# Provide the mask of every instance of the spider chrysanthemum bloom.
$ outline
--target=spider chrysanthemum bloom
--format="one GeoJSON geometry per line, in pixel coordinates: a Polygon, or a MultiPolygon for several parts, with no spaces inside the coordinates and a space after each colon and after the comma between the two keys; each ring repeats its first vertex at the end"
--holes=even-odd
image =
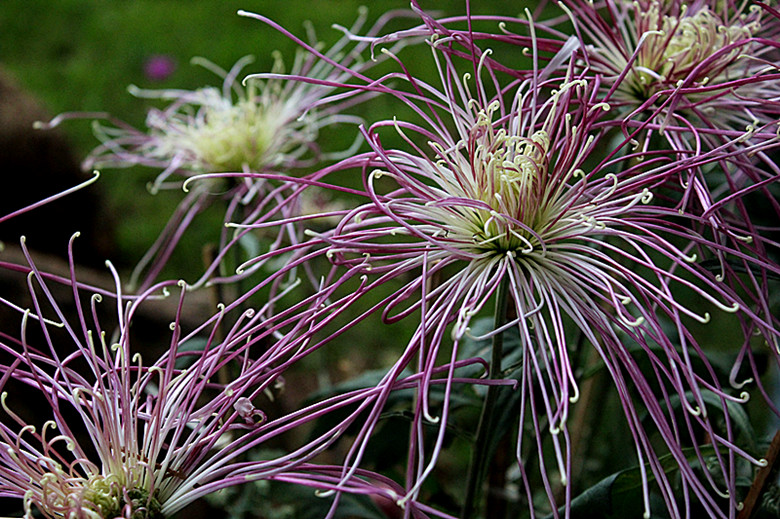
{"type": "MultiPolygon", "coordinates": [[[[143,90],[131,86],[130,91],[138,97],[157,98],[170,102],[165,109],[151,109],[147,116],[146,131],[142,132],[122,126],[112,127],[96,124],[96,132],[104,144],[92,152],[84,167],[113,167],[140,164],[164,170],[153,185],[157,190],[173,174],[187,176],[216,172],[289,172],[322,158],[317,142],[320,129],[326,125],[357,120],[347,115],[339,115],[337,106],[328,106],[327,96],[334,89],[284,81],[277,79],[262,80],[251,78],[243,81],[242,72],[254,59],[248,56],[238,61],[229,72],[200,57],[192,60],[223,78],[222,87],[210,86],[192,90],[143,90]]],[[[318,73],[324,79],[337,74],[332,67],[315,67],[299,56],[290,74],[318,73]]],[[[282,74],[285,70],[281,56],[276,52],[273,74],[282,74]]],[[[239,193],[245,197],[251,195],[246,186],[239,193]]]]}
{"type": "MultiPolygon", "coordinates": [[[[222,78],[222,86],[208,86],[192,90],[175,89],[145,90],[131,85],[130,92],[139,97],[159,99],[168,103],[163,109],[153,108],[148,112],[145,129],[136,129],[104,115],[112,124],[100,124],[100,114],[63,114],[44,127],[60,124],[62,120],[75,117],[96,117],[95,130],[103,144],[94,150],[84,163],[86,167],[124,167],[138,164],[164,170],[154,184],[157,189],[174,173],[186,177],[202,173],[235,172],[276,172],[285,173],[330,157],[334,154],[323,153],[317,142],[320,129],[329,125],[360,120],[342,111],[355,103],[354,92],[338,92],[338,86],[372,64],[361,55],[368,43],[353,44],[349,36],[344,36],[326,51],[314,53],[300,50],[290,68],[286,67],[280,53],[274,52],[274,64],[271,72],[244,79],[244,70],[254,59],[250,56],[242,58],[228,71],[203,58],[194,58],[193,63],[203,66],[222,78]],[[310,82],[290,81],[296,77],[305,78],[310,82]]],[[[368,14],[364,9],[350,30],[342,29],[350,35],[362,31],[368,14]]],[[[390,17],[383,17],[367,32],[375,34],[390,17]]],[[[311,29],[308,35],[311,49],[320,48],[311,29]]],[[[252,13],[241,12],[243,16],[262,18],[252,13]]],[[[245,197],[249,194],[245,189],[240,194],[245,197]]]]}
{"type": "Polygon", "coordinates": [[[616,86],[615,98],[643,102],[659,91],[672,87],[680,81],[685,79],[706,60],[710,61],[705,70],[695,72],[694,85],[702,86],[724,73],[731,66],[744,50],[737,43],[751,38],[760,28],[760,21],[740,18],[729,24],[705,4],[691,7],[684,5],[679,6],[680,12],[675,16],[670,11],[674,3],[652,1],[644,4],[637,2],[620,2],[615,6],[623,9],[621,19],[626,18],[625,23],[628,39],[636,56],[608,55],[605,46],[604,53],[599,55],[604,61],[614,65],[609,76],[615,76],[626,70],[625,76],[616,86]]]}
{"type": "MultiPolygon", "coordinates": [[[[520,383],[522,396],[516,460],[532,505],[531,458],[539,460],[541,484],[554,505],[557,483],[567,504],[570,500],[571,464],[570,411],[579,399],[577,350],[592,347],[607,366],[631,430],[648,498],[651,472],[672,516],[684,516],[692,497],[714,516],[728,516],[736,505],[734,469],[737,458],[758,462],[736,445],[732,429],[715,424],[712,411],[743,402],[747,395],[724,385],[705,368],[709,363],[688,322],[711,320],[676,295],[679,290],[690,291],[714,311],[748,321],[756,316],[734,291],[695,263],[724,249],[711,239],[710,221],[654,203],[654,190],[667,184],[670,177],[715,159],[705,156],[684,161],[664,152],[642,162],[631,151],[614,161],[597,124],[609,105],[593,102],[592,85],[569,72],[565,78],[554,78],[549,68],[491,98],[479,78],[473,86],[461,81],[448,53],[438,56],[437,41],[433,46],[444,88],[441,92],[408,76],[418,91],[406,101],[419,104],[426,125],[397,121],[378,122],[365,132],[374,153],[366,159],[364,179],[371,202],[351,212],[333,232],[317,235],[332,245],[328,254],[335,263],[363,269],[379,283],[395,278],[405,280],[385,309],[386,320],[420,315],[420,326],[383,384],[413,365],[421,374],[419,407],[415,408],[406,496],[399,500],[402,505],[418,498],[422,482],[435,469],[448,422],[448,400],[434,417],[427,393],[450,337],[454,348],[444,361],[454,378],[460,340],[468,333],[470,322],[493,297],[509,299],[509,310],[491,336],[513,326],[522,346],[520,383]],[[685,497],[679,503],[659,458],[667,452],[676,462],[685,497]],[[703,432],[716,450],[711,457],[698,451],[692,462],[682,448],[703,432]],[[407,143],[409,149],[386,149],[377,132],[395,129],[407,143]],[[676,397],[685,404],[685,421],[668,412],[676,397]],[[425,434],[431,422],[440,424],[434,439],[425,434]],[[697,465],[712,467],[712,474],[702,475],[697,465]],[[648,360],[653,367],[649,373],[640,366],[648,360]],[[703,394],[717,394],[718,405],[703,394]]],[[[492,77],[485,60],[475,58],[475,77],[492,77]]],[[[773,328],[764,324],[756,327],[775,344],[773,328]]]]}
{"type": "MultiPolygon", "coordinates": [[[[252,57],[242,58],[228,71],[201,57],[192,61],[209,69],[222,79],[221,86],[208,86],[192,90],[176,89],[147,90],[131,86],[129,91],[139,97],[161,100],[166,106],[148,110],[145,128],[135,128],[107,114],[83,113],[65,113],[38,127],[54,127],[71,118],[94,118],[94,132],[103,143],[93,150],[84,162],[86,169],[143,166],[161,171],[149,188],[153,193],[160,189],[171,188],[188,191],[157,240],[139,263],[129,284],[143,291],[155,280],[194,217],[217,200],[226,204],[225,221],[242,221],[276,199],[268,194],[274,188],[264,179],[213,176],[187,185],[193,177],[205,174],[234,173],[259,173],[292,176],[304,168],[349,155],[360,140],[356,127],[361,119],[349,113],[351,108],[368,97],[358,90],[341,88],[359,72],[375,64],[362,53],[368,45],[366,41],[353,42],[351,36],[364,30],[367,12],[362,10],[357,20],[332,47],[322,50],[312,30],[308,32],[309,45],[297,53],[291,65],[286,67],[279,53],[274,53],[274,65],[270,72],[243,78],[252,57]],[[353,125],[354,139],[335,149],[321,146],[320,135],[324,127],[353,125]]],[[[374,35],[395,14],[389,13],[366,30],[368,35],[374,35]]],[[[229,239],[223,234],[219,248],[224,249],[229,239]]],[[[244,16],[260,18],[273,26],[271,21],[243,11],[244,16]]]]}
{"type": "MultiPolygon", "coordinates": [[[[767,5],[741,2],[704,0],[688,3],[672,0],[610,0],[594,2],[574,0],[560,3],[570,7],[575,27],[582,40],[583,62],[601,85],[599,95],[613,107],[611,118],[604,123],[620,126],[624,134],[633,138],[637,147],[652,154],[660,147],[668,148],[688,157],[707,154],[715,150],[728,150],[724,157],[699,169],[680,170],[680,176],[670,176],[669,188],[679,193],[666,201],[682,211],[698,212],[720,230],[712,235],[715,242],[728,241],[730,250],[748,249],[753,258],[767,256],[776,246],[764,237],[767,222],[775,222],[779,210],[776,203],[777,166],[769,148],[777,147],[780,116],[780,76],[777,72],[779,20],[777,11],[767,5]]],[[[766,282],[752,279],[753,300],[768,300],[766,282]]],[[[770,312],[762,311],[770,322],[770,312]]]]}
{"type": "MultiPolygon", "coordinates": [[[[150,110],[146,122],[150,139],[132,150],[144,159],[155,161],[160,165],[177,164],[179,168],[193,173],[239,171],[259,171],[293,164],[296,157],[306,151],[307,146],[317,138],[317,120],[314,112],[302,117],[303,107],[298,96],[285,97],[281,91],[281,85],[250,80],[242,85],[240,75],[243,68],[251,61],[245,57],[237,63],[229,73],[216,69],[225,80],[223,87],[205,87],[189,92],[143,91],[133,88],[132,92],[141,97],[156,97],[172,101],[171,106],[163,110],[150,110]]],[[[281,57],[277,56],[275,68],[283,68],[281,57]]],[[[193,60],[213,68],[212,64],[199,60],[193,60]]]]}
{"type": "MultiPolygon", "coordinates": [[[[21,499],[26,519],[41,515],[49,519],[160,519],[168,517],[199,498],[223,488],[265,478],[299,482],[318,488],[329,489],[310,460],[332,444],[353,417],[304,442],[293,438],[291,451],[253,461],[244,454],[273,438],[288,438],[292,431],[332,410],[366,398],[359,394],[344,395],[285,413],[262,410],[281,389],[285,369],[307,354],[308,331],[317,327],[287,318],[284,329],[264,318],[260,327],[254,322],[265,313],[265,307],[243,313],[230,325],[224,308],[210,321],[191,332],[183,331],[180,318],[186,308],[183,291],[169,331],[173,331],[167,351],[152,363],[145,362],[132,337],[154,337],[139,316],[153,291],[131,298],[99,290],[86,298],[87,287],[77,282],[72,266],[70,280],[40,272],[27,254],[29,268],[4,263],[1,267],[26,272],[33,308],[24,310],[0,299],[21,315],[21,334],[5,328],[0,336],[0,497],[21,499]],[[64,284],[73,291],[71,301],[55,298],[55,285],[64,284]],[[114,313],[103,314],[103,298],[116,298],[114,313]],[[261,351],[257,356],[250,355],[250,349],[261,351]]],[[[152,287],[158,291],[173,282],[152,287]]]]}
{"type": "Polygon", "coordinates": [[[626,112],[653,113],[666,125],[739,131],[763,125],[777,118],[778,83],[773,62],[777,49],[775,41],[779,28],[776,16],[760,7],[728,1],[718,2],[699,1],[691,3],[655,0],[610,0],[599,3],[581,1],[561,2],[572,9],[576,29],[582,34],[586,65],[601,76],[605,98],[626,112]]]}

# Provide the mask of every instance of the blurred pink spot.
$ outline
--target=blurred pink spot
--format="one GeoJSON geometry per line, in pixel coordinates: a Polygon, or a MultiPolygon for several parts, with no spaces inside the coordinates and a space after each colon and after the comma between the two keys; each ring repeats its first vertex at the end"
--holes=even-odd
{"type": "Polygon", "coordinates": [[[176,63],[174,59],[169,56],[163,55],[155,55],[148,57],[144,64],[144,73],[147,78],[154,81],[161,81],[169,77],[176,70],[176,63]]]}

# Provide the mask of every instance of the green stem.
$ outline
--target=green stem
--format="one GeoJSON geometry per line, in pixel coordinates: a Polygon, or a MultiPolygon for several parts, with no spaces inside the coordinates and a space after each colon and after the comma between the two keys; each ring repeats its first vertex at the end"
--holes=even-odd
{"type": "MultiPolygon", "coordinates": [[[[488,441],[495,415],[495,406],[498,394],[499,386],[489,385],[477,429],[475,444],[470,463],[465,499],[461,515],[461,519],[470,519],[474,517],[473,512],[479,500],[481,488],[489,465],[488,441]]],[[[508,303],[509,282],[506,275],[501,281],[497,290],[494,320],[494,329],[498,329],[506,323],[508,303]]],[[[503,332],[494,335],[492,339],[492,353],[489,368],[488,378],[492,380],[500,378],[503,353],[503,332]]]]}

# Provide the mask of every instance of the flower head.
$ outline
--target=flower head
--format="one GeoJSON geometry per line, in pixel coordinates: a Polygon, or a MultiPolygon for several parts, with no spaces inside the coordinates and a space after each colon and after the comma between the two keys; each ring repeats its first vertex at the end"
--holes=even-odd
{"type": "MultiPolygon", "coordinates": [[[[203,66],[222,78],[222,86],[208,86],[192,90],[173,89],[145,90],[131,85],[130,92],[139,97],[161,99],[169,104],[163,109],[152,108],[148,113],[145,130],[138,130],[108,117],[112,125],[95,124],[96,133],[103,143],[93,151],[85,162],[85,167],[121,167],[139,164],[164,170],[154,185],[159,188],[168,176],[175,173],[188,177],[202,173],[239,172],[275,172],[290,174],[293,170],[333,156],[320,150],[317,140],[320,129],[329,125],[347,122],[359,122],[358,118],[342,113],[348,107],[359,102],[352,91],[340,92],[338,87],[371,64],[360,55],[368,44],[362,40],[353,45],[351,37],[363,28],[367,14],[364,9],[346,35],[325,52],[321,52],[314,34],[310,31],[311,43],[298,53],[291,68],[287,71],[280,53],[274,52],[274,64],[271,72],[243,77],[243,71],[254,59],[250,56],[242,58],[228,71],[203,58],[193,58],[193,63],[203,66]]],[[[53,126],[68,118],[96,116],[101,114],[62,114],[47,125],[53,126]]],[[[369,36],[376,33],[391,16],[385,16],[368,32],[369,36]]],[[[241,12],[243,16],[258,18],[287,33],[268,19],[252,13],[241,12]]]]}
{"type": "Polygon", "coordinates": [[[725,73],[728,67],[733,67],[736,60],[744,50],[742,42],[751,39],[761,26],[757,20],[736,19],[730,24],[715,13],[705,4],[690,8],[685,5],[680,6],[680,12],[675,16],[669,10],[675,4],[654,1],[646,4],[623,2],[617,4],[632,21],[627,20],[627,28],[636,56],[631,64],[632,56],[614,57],[617,70],[629,69],[625,77],[617,86],[616,95],[625,99],[646,100],[657,92],[675,85],[693,73],[693,85],[703,85],[725,73]],[[707,67],[700,67],[706,61],[707,67]]]}
{"type": "Polygon", "coordinates": [[[267,308],[244,312],[229,326],[225,307],[210,321],[186,335],[179,320],[184,311],[184,290],[176,308],[169,348],[154,362],[146,363],[131,338],[144,330],[139,314],[144,305],[152,304],[153,294],[173,283],[160,284],[134,299],[95,288],[87,306],[81,301],[86,287],[77,282],[72,268],[69,280],[40,272],[27,254],[30,267],[3,265],[4,269],[26,270],[33,308],[21,311],[21,334],[18,339],[5,329],[0,340],[0,385],[3,416],[0,422],[0,496],[21,499],[28,519],[37,511],[48,519],[160,519],[168,517],[200,497],[225,487],[261,479],[293,480],[329,490],[311,459],[334,442],[353,417],[281,455],[250,461],[244,454],[273,438],[280,438],[329,411],[365,398],[358,391],[286,413],[267,413],[262,409],[282,386],[285,369],[307,354],[312,325],[289,318],[289,312],[276,326],[266,319],[257,324],[267,308]],[[100,324],[103,298],[116,297],[115,334],[100,324]],[[52,284],[64,284],[73,291],[70,306],[53,295],[52,284]],[[39,398],[34,416],[29,417],[29,404],[39,398]],[[226,335],[221,341],[216,338],[219,330],[226,335]],[[69,318],[67,307],[73,308],[74,318],[69,318]],[[249,350],[261,350],[256,357],[249,350]]]}
{"type": "Polygon", "coordinates": [[[742,131],[763,125],[777,118],[777,84],[772,69],[765,60],[774,50],[773,40],[778,31],[778,20],[755,5],[746,10],[743,3],[702,1],[689,4],[676,1],[649,0],[645,1],[610,0],[602,5],[577,1],[561,3],[570,7],[583,40],[586,64],[600,76],[607,101],[637,114],[647,109],[667,125],[686,127],[686,131],[702,128],[742,131]]]}
{"type": "MultiPolygon", "coordinates": [[[[468,121],[473,126],[463,128],[463,138],[447,149],[436,146],[440,161],[434,164],[417,164],[436,183],[432,187],[441,189],[439,193],[430,192],[433,202],[438,194],[442,203],[432,203],[424,209],[430,221],[438,221],[450,247],[457,247],[469,258],[519,254],[530,255],[535,250],[540,253],[546,241],[541,235],[554,234],[571,223],[569,218],[560,219],[560,211],[564,210],[568,179],[582,173],[574,169],[562,172],[563,178],[551,179],[557,172],[550,169],[551,138],[562,121],[558,103],[567,102],[572,90],[582,86],[578,80],[561,85],[540,112],[538,121],[517,120],[508,122],[507,126],[494,120],[501,104],[496,100],[483,109],[472,104],[474,111],[468,121]],[[446,200],[461,200],[464,204],[448,204],[446,200]]],[[[516,113],[529,113],[526,104],[531,96],[517,98],[516,113]]]]}
{"type": "MultiPolygon", "coordinates": [[[[398,96],[418,107],[424,123],[382,121],[364,132],[373,150],[363,165],[368,203],[352,211],[332,232],[316,235],[332,246],[328,254],[333,262],[377,277],[376,285],[399,279],[408,280],[387,302],[384,315],[388,321],[419,314],[418,330],[382,384],[414,365],[420,374],[419,405],[415,408],[406,495],[398,502],[411,504],[418,498],[422,483],[435,468],[448,422],[447,398],[436,416],[428,399],[431,386],[446,370],[447,395],[456,380],[460,345],[474,319],[503,290],[511,308],[488,337],[514,327],[520,336],[521,393],[517,461],[531,504],[533,500],[529,453],[539,454],[540,483],[554,505],[553,474],[557,474],[568,503],[572,478],[569,415],[580,397],[577,352],[587,344],[596,351],[612,378],[633,436],[640,467],[646,463],[673,515],[678,513],[675,494],[659,458],[664,450],[676,461],[688,505],[692,495],[713,515],[726,515],[712,496],[727,495],[735,507],[734,457],[757,461],[737,446],[730,427],[722,428],[710,418],[715,404],[703,394],[717,394],[720,404],[743,402],[746,396],[722,385],[707,367],[708,361],[688,322],[711,320],[677,296],[678,290],[690,290],[715,311],[732,315],[776,344],[776,333],[735,290],[696,264],[699,257],[720,257],[725,251],[710,220],[656,203],[672,177],[716,159],[709,155],[683,159],[661,150],[645,160],[627,148],[627,140],[613,150],[598,123],[610,106],[593,95],[594,84],[574,75],[572,61],[564,77],[556,77],[553,67],[539,71],[525,82],[502,86],[483,55],[473,57],[474,86],[460,79],[450,51],[440,54],[438,47],[452,42],[434,39],[432,45],[443,88],[442,92],[408,75],[416,94],[398,96]],[[693,463],[684,454],[681,436],[692,442],[704,430],[719,453],[712,460],[699,453],[693,463]],[[396,130],[407,146],[386,149],[379,135],[385,129],[396,130]],[[665,412],[675,397],[684,402],[688,415],[683,422],[665,412]],[[431,423],[438,424],[438,433],[427,445],[425,432],[431,423]],[[490,77],[498,93],[490,97],[481,76],[490,77]],[[699,464],[717,467],[711,475],[702,476],[696,468],[699,464]],[[440,359],[448,339],[452,339],[452,354],[440,359]],[[649,358],[652,374],[640,367],[649,358]]],[[[649,496],[649,478],[645,472],[644,486],[649,496]]]]}
{"type": "MultiPolygon", "coordinates": [[[[341,39],[324,52],[310,30],[311,43],[297,54],[291,67],[287,70],[279,53],[274,53],[274,66],[270,72],[243,78],[245,68],[254,60],[244,56],[228,71],[203,58],[194,58],[193,62],[210,70],[222,79],[222,86],[208,86],[192,90],[174,89],[148,90],[130,86],[129,91],[138,97],[161,99],[167,106],[148,110],[145,128],[137,129],[106,114],[80,113],[62,114],[39,128],[53,127],[70,118],[95,118],[94,131],[103,144],[93,150],[84,162],[84,168],[104,168],[140,165],[162,170],[150,187],[152,193],[163,188],[183,188],[187,193],[158,239],[136,268],[131,284],[144,291],[154,281],[194,216],[218,200],[226,201],[225,221],[242,221],[276,199],[264,198],[274,187],[264,178],[248,178],[251,173],[290,176],[304,168],[351,153],[360,138],[356,130],[354,144],[345,150],[324,150],[318,141],[322,128],[342,124],[356,124],[362,120],[346,112],[369,96],[360,91],[341,88],[360,71],[374,64],[361,55],[369,43],[362,41],[353,44],[352,36],[363,29],[368,14],[363,9],[357,20],[341,39]],[[231,173],[247,174],[240,179],[231,173]],[[142,273],[146,276],[136,284],[142,273]]],[[[375,34],[393,15],[381,18],[367,34],[375,34]]],[[[261,16],[242,12],[241,14],[275,24],[261,16]]],[[[224,249],[228,240],[224,234],[219,248],[224,249]]]]}
{"type": "MultiPolygon", "coordinates": [[[[173,90],[149,91],[131,87],[131,91],[135,96],[161,98],[171,102],[165,110],[152,109],[147,117],[148,134],[134,142],[129,138],[124,143],[131,155],[116,154],[115,145],[130,136],[124,133],[117,135],[107,129],[103,130],[103,140],[108,144],[89,160],[101,166],[108,160],[133,161],[163,168],[191,174],[214,172],[247,171],[263,171],[276,168],[289,169],[296,165],[296,159],[310,149],[316,140],[319,126],[323,123],[306,100],[303,92],[285,92],[279,82],[264,83],[255,79],[248,79],[244,85],[240,81],[241,71],[254,59],[246,57],[237,62],[228,73],[205,60],[194,58],[193,62],[203,65],[222,76],[224,81],[222,87],[205,87],[190,91],[173,90]]],[[[284,68],[281,58],[277,53],[275,68],[280,71],[284,68]]]]}

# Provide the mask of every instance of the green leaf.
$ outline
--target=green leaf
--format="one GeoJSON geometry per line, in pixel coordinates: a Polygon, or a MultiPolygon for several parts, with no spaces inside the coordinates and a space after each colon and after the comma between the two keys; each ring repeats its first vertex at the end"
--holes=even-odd
{"type": "MultiPolygon", "coordinates": [[[[636,466],[613,474],[600,481],[572,500],[570,510],[570,519],[644,519],[644,508],[642,478],[640,467],[636,466]]],[[[649,498],[651,519],[669,519],[667,507],[661,496],[651,491],[649,498]]],[[[670,453],[658,459],[665,474],[673,473],[679,469],[676,458],[670,453]]],[[[709,444],[698,447],[701,454],[706,457],[714,455],[714,448],[709,444]]],[[[687,447],[683,452],[687,460],[692,461],[697,459],[696,449],[687,447]]],[[[655,480],[649,464],[644,464],[649,485],[655,480]]],[[[565,510],[561,507],[558,512],[562,516],[565,510]]],[[[551,519],[551,515],[544,519],[551,519]]]]}
{"type": "MultiPolygon", "coordinates": [[[[726,400],[726,411],[730,420],[735,429],[741,444],[750,452],[757,453],[757,448],[755,440],[756,436],[753,426],[744,408],[740,403],[729,400],[726,400]]],[[[713,411],[720,413],[723,411],[721,399],[716,393],[708,390],[701,390],[700,395],[707,409],[708,414],[712,415],[713,411]]],[[[673,411],[678,412],[689,412],[682,409],[683,405],[680,397],[677,393],[670,396],[669,400],[673,411]]],[[[688,402],[694,402],[694,396],[691,391],[687,391],[684,395],[688,402]]]]}
{"type": "MultiPolygon", "coordinates": [[[[644,519],[644,509],[641,480],[638,469],[633,469],[611,475],[587,490],[571,502],[570,517],[574,519],[644,519]]],[[[651,519],[669,518],[665,504],[659,496],[651,494],[650,499],[651,519]]],[[[563,509],[558,512],[563,515],[563,509]]]]}
{"type": "MultiPolygon", "coordinates": [[[[177,353],[194,352],[200,352],[204,351],[208,343],[207,338],[195,337],[187,341],[178,345],[177,353]]],[[[186,369],[193,365],[200,356],[194,355],[189,355],[187,356],[176,358],[175,365],[175,369],[186,369]]]]}

